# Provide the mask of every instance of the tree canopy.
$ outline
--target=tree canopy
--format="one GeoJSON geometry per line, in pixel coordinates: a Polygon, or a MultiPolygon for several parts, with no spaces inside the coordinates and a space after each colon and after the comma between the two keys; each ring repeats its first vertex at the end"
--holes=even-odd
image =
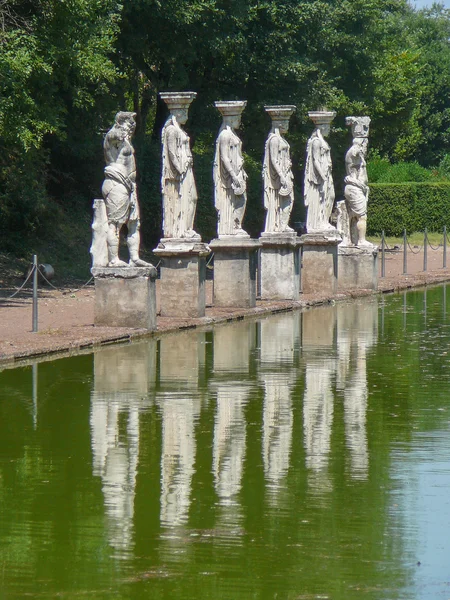
{"type": "MultiPolygon", "coordinates": [[[[188,126],[199,166],[199,179],[205,181],[220,118],[213,104],[216,99],[248,99],[242,135],[249,160],[259,165],[269,125],[263,104],[286,103],[298,106],[289,134],[299,187],[303,168],[305,143],[311,129],[306,112],[325,106],[338,112],[331,139],[337,171],[350,138],[343,119],[349,114],[368,114],[372,119],[370,144],[374,154],[392,161],[417,161],[424,166],[437,166],[450,152],[450,11],[438,4],[427,10],[415,11],[406,0],[129,0],[122,4],[114,0],[0,0],[0,231],[38,231],[57,205],[64,209],[76,205],[88,213],[91,200],[99,194],[103,170],[102,137],[112,123],[116,110],[135,110],[138,116],[137,146],[141,198],[155,222],[147,228],[148,244],[155,244],[159,226],[159,134],[167,111],[157,94],[164,90],[195,90],[198,95],[191,108],[188,126]]],[[[199,204],[211,205],[209,183],[204,185],[199,204]]],[[[255,183],[255,199],[260,192],[255,183]]]]}

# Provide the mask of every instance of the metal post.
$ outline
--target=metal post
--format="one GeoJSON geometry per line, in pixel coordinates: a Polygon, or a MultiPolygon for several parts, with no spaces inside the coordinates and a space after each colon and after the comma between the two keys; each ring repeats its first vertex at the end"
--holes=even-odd
{"type": "Polygon", "coordinates": [[[33,293],[32,316],[32,332],[38,332],[38,270],[37,255],[33,255],[33,293]]]}
{"type": "Polygon", "coordinates": [[[383,229],[382,233],[381,248],[381,277],[384,278],[385,276],[385,234],[383,229]]]}
{"type": "Polygon", "coordinates": [[[443,233],[443,268],[445,269],[447,266],[447,231],[446,226],[444,226],[443,233]]]}
{"type": "Polygon", "coordinates": [[[425,228],[424,235],[424,254],[423,271],[426,272],[427,270],[427,249],[428,241],[427,232],[427,228],[425,228]]]}
{"type": "Polygon", "coordinates": [[[407,275],[407,234],[406,229],[404,229],[403,236],[403,274],[407,275]]]}

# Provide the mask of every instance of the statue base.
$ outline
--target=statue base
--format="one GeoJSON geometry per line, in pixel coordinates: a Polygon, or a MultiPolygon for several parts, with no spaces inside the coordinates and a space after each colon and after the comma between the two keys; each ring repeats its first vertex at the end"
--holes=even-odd
{"type": "Polygon", "coordinates": [[[152,330],[156,330],[156,282],[157,272],[154,266],[148,267],[93,267],[91,271],[95,282],[95,308],[94,325],[99,326],[138,328],[152,330]]]}
{"type": "Polygon", "coordinates": [[[339,274],[338,281],[338,291],[344,291],[354,289],[367,289],[376,290],[378,286],[378,247],[374,247],[338,246],[338,270],[339,274]]]}
{"type": "Polygon", "coordinates": [[[205,290],[206,270],[206,257],[210,252],[209,247],[200,240],[184,238],[180,239],[170,238],[163,238],[154,252],[161,259],[160,276],[160,315],[166,317],[184,317],[199,318],[205,316],[206,294],[205,290]]]}
{"type": "Polygon", "coordinates": [[[209,245],[214,254],[214,267],[213,300],[214,306],[221,307],[251,308],[256,306],[256,279],[258,256],[258,251],[261,246],[260,241],[235,235],[235,239],[230,239],[234,236],[223,238],[214,239],[209,245]]]}
{"type": "Polygon", "coordinates": [[[262,300],[298,300],[300,288],[300,240],[295,232],[288,233],[263,233],[259,239],[262,246],[260,254],[260,269],[259,273],[260,283],[260,296],[262,300]]]}
{"type": "Polygon", "coordinates": [[[307,294],[311,293],[336,294],[338,287],[338,244],[343,240],[337,231],[328,231],[321,233],[314,233],[306,234],[300,237],[300,241],[302,248],[301,292],[307,294]]]}

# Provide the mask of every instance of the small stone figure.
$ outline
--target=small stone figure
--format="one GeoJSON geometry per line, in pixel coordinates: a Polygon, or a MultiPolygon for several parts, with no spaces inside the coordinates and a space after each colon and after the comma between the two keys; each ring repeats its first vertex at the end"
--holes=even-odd
{"type": "Polygon", "coordinates": [[[199,235],[193,229],[198,196],[193,171],[193,162],[189,137],[181,126],[187,122],[189,105],[196,96],[195,92],[160,93],[161,98],[165,101],[169,109],[170,113],[162,131],[162,178],[161,183],[163,199],[163,238],[179,238],[200,239],[199,235]]]}
{"type": "Polygon", "coordinates": [[[369,191],[366,164],[366,159],[370,121],[370,117],[346,117],[346,124],[352,127],[353,143],[346,155],[345,162],[347,175],[344,181],[345,185],[344,193],[346,201],[346,206],[348,214],[349,228],[349,235],[351,244],[360,247],[374,247],[371,243],[366,240],[367,216],[367,208],[369,191]]]}
{"type": "Polygon", "coordinates": [[[228,102],[216,102],[215,105],[223,116],[223,120],[216,143],[216,151],[213,171],[215,202],[215,206],[218,212],[218,236],[237,236],[249,238],[248,234],[241,228],[246,206],[246,183],[247,175],[243,169],[242,142],[234,131],[239,128],[241,121],[241,115],[246,105],[246,101],[230,101],[228,102]]]}
{"type": "Polygon", "coordinates": [[[329,221],[333,209],[335,194],[332,173],[332,164],[330,152],[330,147],[323,137],[330,133],[330,125],[336,114],[336,112],[318,111],[307,113],[317,127],[307,143],[307,152],[304,185],[304,199],[307,209],[307,218],[306,227],[308,233],[315,233],[331,231],[336,231],[329,221]]]}
{"type": "Polygon", "coordinates": [[[108,228],[107,233],[108,267],[142,267],[153,266],[139,258],[140,235],[139,231],[140,227],[139,210],[136,186],[136,166],[133,146],[131,140],[135,130],[135,112],[117,112],[115,119],[115,123],[105,136],[104,145],[104,152],[106,164],[105,171],[105,178],[102,189],[106,210],[108,228]],[[129,264],[119,259],[119,236],[121,228],[125,223],[128,229],[127,242],[129,253],[129,264]]]}
{"type": "Polygon", "coordinates": [[[269,114],[272,120],[272,128],[266,142],[263,169],[264,205],[266,211],[265,233],[278,233],[295,232],[288,224],[294,200],[292,164],[290,158],[290,146],[282,135],[288,132],[289,124],[289,119],[296,107],[288,104],[288,106],[266,106],[265,109],[269,114]]]}

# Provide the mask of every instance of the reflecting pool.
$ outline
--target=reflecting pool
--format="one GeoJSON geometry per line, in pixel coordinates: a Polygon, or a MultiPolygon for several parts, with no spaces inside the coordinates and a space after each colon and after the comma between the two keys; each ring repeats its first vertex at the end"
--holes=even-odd
{"type": "Polygon", "coordinates": [[[446,286],[232,323],[209,330],[189,330],[123,346],[109,346],[90,354],[0,371],[0,598],[47,598],[229,600],[269,599],[390,600],[450,600],[450,338],[448,292],[446,286]]]}

